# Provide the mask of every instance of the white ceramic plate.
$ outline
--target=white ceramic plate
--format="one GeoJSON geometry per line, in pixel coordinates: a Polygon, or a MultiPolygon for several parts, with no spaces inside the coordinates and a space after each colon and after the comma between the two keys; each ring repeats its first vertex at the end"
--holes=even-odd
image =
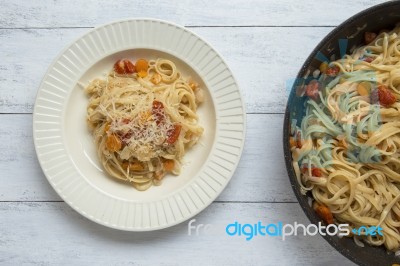
{"type": "Polygon", "coordinates": [[[122,230],[139,231],[156,230],[177,224],[195,215],[205,208],[220,194],[231,178],[240,158],[244,143],[245,133],[245,115],[243,102],[236,82],[231,72],[219,54],[207,43],[195,34],[184,28],[168,22],[149,19],[134,19],[114,22],[94,29],[75,41],[60,54],[49,68],[40,86],[36,100],[33,118],[33,129],[35,148],[43,171],[52,186],[69,205],[84,216],[100,224],[122,230]],[[86,108],[88,99],[78,83],[88,84],[90,80],[103,75],[112,69],[113,63],[120,58],[129,58],[133,60],[140,58],[154,59],[159,57],[172,59],[184,76],[190,76],[206,89],[206,102],[198,108],[201,126],[206,130],[200,142],[185,155],[182,173],[178,176],[166,176],[161,186],[153,186],[149,190],[141,192],[126,184],[109,177],[99,164],[93,139],[86,126],[86,108]]]}

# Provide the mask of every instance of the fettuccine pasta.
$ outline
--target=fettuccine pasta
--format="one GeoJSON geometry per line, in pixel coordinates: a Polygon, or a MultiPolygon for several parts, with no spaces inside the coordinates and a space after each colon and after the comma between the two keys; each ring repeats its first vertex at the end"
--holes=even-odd
{"type": "Polygon", "coordinates": [[[398,251],[400,246],[400,39],[400,26],[393,30],[382,32],[378,35],[371,33],[365,34],[367,44],[354,50],[352,54],[346,55],[341,59],[329,63],[323,62],[318,71],[322,73],[303,87],[299,87],[299,93],[309,97],[306,103],[306,115],[298,126],[296,121],[292,121],[291,134],[291,148],[294,168],[303,193],[310,192],[314,199],[314,209],[326,223],[348,223],[351,228],[381,226],[384,234],[353,236],[374,246],[384,245],[389,251],[398,251]]]}
{"type": "Polygon", "coordinates": [[[154,185],[159,185],[166,173],[179,174],[183,157],[187,149],[197,143],[203,132],[203,128],[198,123],[197,107],[204,99],[203,91],[194,81],[183,78],[173,62],[169,60],[159,58],[155,60],[138,59],[134,65],[129,59],[120,60],[115,63],[114,68],[105,78],[93,80],[85,89],[86,93],[90,97],[87,109],[87,121],[93,135],[97,149],[98,156],[104,168],[112,177],[129,182],[138,190],[145,190],[154,185]]]}

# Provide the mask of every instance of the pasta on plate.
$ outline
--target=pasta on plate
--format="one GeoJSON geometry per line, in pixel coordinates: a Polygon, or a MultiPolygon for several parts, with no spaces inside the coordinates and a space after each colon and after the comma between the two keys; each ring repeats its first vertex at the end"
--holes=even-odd
{"type": "Polygon", "coordinates": [[[197,107],[204,99],[204,92],[195,82],[189,79],[184,79],[173,62],[169,60],[159,58],[155,60],[138,59],[135,63],[127,59],[118,60],[114,65],[114,69],[104,78],[94,80],[84,89],[89,98],[89,103],[87,107],[87,122],[95,141],[98,156],[106,172],[113,177],[122,180],[127,181],[140,191],[146,190],[153,185],[160,185],[162,180],[166,173],[179,174],[183,157],[187,149],[197,143],[203,132],[203,128],[198,123],[197,107]]]}
{"type": "Polygon", "coordinates": [[[327,223],[347,223],[352,228],[379,226],[383,229],[383,234],[354,236],[356,243],[363,241],[375,246],[384,245],[388,251],[398,251],[400,247],[400,26],[390,31],[383,31],[378,34],[367,32],[365,36],[366,45],[357,48],[351,53],[336,61],[322,63],[314,78],[305,85],[297,87],[297,95],[309,97],[306,103],[306,113],[300,124],[292,120],[290,143],[294,167],[299,184],[303,193],[310,192],[314,200],[313,205],[315,212],[327,223]]]}

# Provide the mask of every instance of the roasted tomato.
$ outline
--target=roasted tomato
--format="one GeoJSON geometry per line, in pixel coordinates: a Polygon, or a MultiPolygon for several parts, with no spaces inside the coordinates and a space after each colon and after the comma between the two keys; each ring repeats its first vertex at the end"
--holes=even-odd
{"type": "Polygon", "coordinates": [[[368,44],[372,42],[377,36],[377,34],[373,32],[365,32],[364,35],[364,40],[366,44],[368,44]]]}
{"type": "Polygon", "coordinates": [[[314,203],[314,205],[313,207],[317,215],[327,224],[332,224],[334,223],[333,216],[330,210],[327,206],[318,203],[314,203]]]}
{"type": "Polygon", "coordinates": [[[312,168],[312,176],[319,177],[323,176],[322,175],[321,170],[318,168],[312,168]]]}
{"type": "Polygon", "coordinates": [[[131,74],[135,72],[135,66],[130,60],[126,59],[120,59],[122,60],[118,60],[114,65],[114,68],[115,72],[122,75],[125,74],[131,74]]]}
{"type": "Polygon", "coordinates": [[[148,65],[148,61],[144,59],[138,59],[136,62],[136,70],[138,74],[139,77],[143,78],[147,76],[147,71],[149,67],[148,65]]]}
{"type": "Polygon", "coordinates": [[[338,75],[336,74],[338,74],[340,70],[338,66],[332,66],[334,67],[329,67],[325,72],[325,74],[331,77],[334,77],[338,75]]]}
{"type": "Polygon", "coordinates": [[[121,141],[119,137],[113,134],[108,136],[107,137],[106,142],[106,146],[108,150],[112,152],[119,151],[121,149],[122,145],[121,141]]]}
{"type": "Polygon", "coordinates": [[[162,81],[162,77],[159,73],[155,73],[151,78],[151,82],[156,85],[160,83],[162,81]]]}
{"type": "Polygon", "coordinates": [[[165,117],[164,110],[164,106],[162,102],[155,100],[153,101],[152,110],[152,114],[155,120],[157,125],[158,125],[163,122],[165,117]]]}
{"type": "Polygon", "coordinates": [[[370,63],[375,59],[371,57],[366,57],[362,60],[369,63],[370,63]]]}
{"type": "Polygon", "coordinates": [[[380,104],[386,107],[388,107],[396,102],[397,100],[394,94],[384,85],[379,85],[378,88],[378,92],[379,100],[380,104]]]}
{"type": "Polygon", "coordinates": [[[163,162],[163,166],[165,170],[166,171],[170,172],[173,171],[173,170],[175,166],[175,161],[173,160],[168,159],[163,162]]]}
{"type": "Polygon", "coordinates": [[[305,95],[309,97],[315,101],[317,101],[319,98],[319,89],[320,85],[318,81],[316,80],[312,80],[306,87],[305,95]]]}
{"type": "Polygon", "coordinates": [[[136,62],[136,68],[137,72],[143,71],[147,72],[148,68],[149,68],[148,63],[148,61],[144,59],[138,59],[136,62]]]}
{"type": "Polygon", "coordinates": [[[302,146],[301,133],[299,130],[296,134],[296,147],[300,149],[302,146]]]}
{"type": "MultiPolygon", "coordinates": [[[[312,166],[311,171],[312,176],[317,177],[321,177],[322,175],[321,170],[319,168],[313,167],[312,166]]],[[[304,167],[300,170],[302,170],[302,173],[304,173],[308,172],[309,167],[308,169],[308,167],[304,167]]]]}
{"type": "Polygon", "coordinates": [[[167,137],[166,141],[168,144],[172,144],[175,143],[179,136],[181,131],[182,126],[178,124],[174,124],[172,128],[167,131],[167,137]]]}

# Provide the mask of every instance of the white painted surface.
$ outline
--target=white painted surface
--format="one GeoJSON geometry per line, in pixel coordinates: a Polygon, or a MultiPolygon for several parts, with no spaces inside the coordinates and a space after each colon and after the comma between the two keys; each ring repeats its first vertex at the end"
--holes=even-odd
{"type": "Polygon", "coordinates": [[[142,1],[122,0],[118,1],[98,0],[87,0],[83,2],[79,0],[59,1],[48,0],[38,1],[13,1],[1,0],[2,14],[0,18],[0,27],[6,28],[25,27],[89,27],[95,25],[107,23],[111,20],[133,17],[151,17],[174,21],[185,26],[312,26],[328,26],[336,25],[356,13],[371,6],[386,1],[354,0],[350,2],[326,0],[315,1],[271,0],[254,0],[250,1],[238,0],[222,1],[168,0],[160,1],[152,0],[142,1]]]}
{"type": "Polygon", "coordinates": [[[188,235],[187,222],[161,231],[147,232],[126,232],[109,229],[94,223],[81,216],[63,203],[37,203],[23,202],[21,203],[0,203],[0,211],[2,219],[0,219],[1,236],[0,241],[0,264],[11,265],[35,264],[40,265],[184,265],[218,265],[223,266],[240,265],[351,265],[351,263],[340,255],[320,236],[311,237],[299,236],[290,238],[284,241],[276,237],[258,237],[247,242],[243,237],[226,235],[223,226],[236,221],[246,223],[258,221],[276,223],[280,221],[287,223],[300,222],[309,224],[297,203],[214,203],[197,217],[194,224],[211,224],[216,232],[211,234],[188,235]]]}
{"type": "Polygon", "coordinates": [[[296,200],[290,187],[285,168],[281,143],[282,121],[286,98],[285,83],[295,76],[302,63],[312,49],[333,27],[356,12],[383,1],[357,0],[349,5],[347,1],[263,1],[153,1],[20,1],[0,1],[0,184],[0,265],[11,265],[222,265],[352,265],[349,261],[337,252],[321,237],[294,237],[285,241],[270,236],[247,241],[242,238],[229,237],[221,230],[213,235],[187,236],[187,222],[161,231],[142,233],[127,233],[106,228],[88,221],[63,203],[47,182],[38,164],[32,142],[31,123],[34,98],[40,81],[50,63],[63,47],[89,29],[81,27],[91,27],[114,20],[129,17],[153,17],[169,20],[188,26],[214,46],[225,58],[238,80],[247,104],[248,133],[243,157],[231,182],[215,203],[196,217],[198,223],[226,225],[236,220],[243,222],[308,222],[296,200]]]}
{"type": "MultiPolygon", "coordinates": [[[[211,27],[189,28],[205,39],[221,53],[234,73],[242,90],[247,107],[247,112],[254,113],[283,113],[287,97],[286,88],[286,83],[295,77],[301,66],[309,54],[318,43],[334,27],[211,27]]],[[[65,46],[86,32],[89,29],[76,28],[56,29],[0,29],[0,42],[2,46],[0,50],[0,84],[0,112],[13,113],[32,113],[34,99],[41,80],[51,62],[65,46]]]]}

